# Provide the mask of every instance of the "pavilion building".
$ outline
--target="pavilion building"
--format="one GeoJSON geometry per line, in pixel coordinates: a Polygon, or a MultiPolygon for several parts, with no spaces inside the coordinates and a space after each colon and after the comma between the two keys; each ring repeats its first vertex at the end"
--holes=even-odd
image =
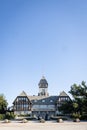
{"type": "Polygon", "coordinates": [[[51,116],[55,115],[59,113],[58,109],[58,105],[59,107],[61,103],[67,101],[67,100],[71,100],[69,96],[63,91],[58,95],[56,96],[50,96],[48,92],[48,83],[44,76],[43,76],[40,81],[38,85],[39,87],[39,92],[37,96],[34,95],[34,96],[27,95],[23,90],[22,93],[16,97],[13,103],[14,113],[17,115],[24,115],[28,114],[32,115],[31,114],[36,116],[40,116],[44,118],[47,113],[50,117],[51,116]]]}

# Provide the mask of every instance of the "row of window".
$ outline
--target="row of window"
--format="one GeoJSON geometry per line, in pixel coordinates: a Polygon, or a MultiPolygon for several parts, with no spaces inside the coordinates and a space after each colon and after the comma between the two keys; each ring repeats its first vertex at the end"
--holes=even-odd
{"type": "MultiPolygon", "coordinates": [[[[21,98],[23,97],[18,97],[16,101],[18,102],[22,101],[20,102],[28,102],[28,99],[25,97],[21,98]]],[[[65,97],[62,98],[59,98],[59,101],[66,101],[67,100],[68,102],[69,98],[65,97]]],[[[52,103],[54,101],[52,99],[48,102],[52,103]]],[[[44,98],[42,101],[43,103],[47,101],[45,100],[44,98]]],[[[35,102],[39,101],[37,100],[37,99],[33,101],[35,102]]]]}
{"type": "Polygon", "coordinates": [[[71,100],[67,97],[62,97],[64,98],[60,98],[58,99],[59,103],[61,101],[67,101],[71,100]]]}
{"type": "Polygon", "coordinates": [[[19,110],[29,110],[29,106],[27,105],[21,105],[23,104],[14,106],[14,109],[19,110]]]}
{"type": "MultiPolygon", "coordinates": [[[[34,102],[37,102],[39,100],[34,100],[34,102]]],[[[42,102],[43,102],[47,101],[43,99],[42,102]]],[[[53,100],[50,100],[50,102],[53,102],[53,100]]]]}
{"type": "Polygon", "coordinates": [[[27,101],[29,100],[25,97],[18,97],[16,101],[27,101]]]}

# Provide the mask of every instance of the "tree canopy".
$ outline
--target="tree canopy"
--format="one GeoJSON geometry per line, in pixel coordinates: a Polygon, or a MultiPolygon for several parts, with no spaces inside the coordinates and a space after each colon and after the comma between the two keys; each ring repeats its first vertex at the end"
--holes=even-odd
{"type": "Polygon", "coordinates": [[[87,115],[87,86],[85,81],[82,81],[80,85],[74,84],[72,85],[69,92],[72,96],[73,97],[72,101],[68,101],[63,104],[61,104],[63,105],[59,107],[61,108],[59,108],[62,112],[66,114],[66,113],[73,114],[74,112],[74,116],[76,114],[77,115],[81,115],[82,116],[87,115]]]}
{"type": "Polygon", "coordinates": [[[87,114],[87,87],[86,82],[82,81],[81,85],[79,85],[75,84],[71,86],[71,90],[69,92],[73,97],[74,99],[73,100],[76,104],[77,102],[78,107],[77,105],[77,111],[78,111],[82,114],[87,114]]]}
{"type": "Polygon", "coordinates": [[[7,101],[2,93],[1,95],[0,93],[0,112],[1,114],[6,112],[7,106],[8,105],[7,101]]]}

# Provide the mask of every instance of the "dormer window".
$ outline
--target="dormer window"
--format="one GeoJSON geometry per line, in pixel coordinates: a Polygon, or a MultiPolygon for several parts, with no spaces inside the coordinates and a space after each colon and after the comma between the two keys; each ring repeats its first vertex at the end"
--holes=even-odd
{"type": "Polygon", "coordinates": [[[45,100],[42,100],[42,102],[45,102],[45,100]]]}
{"type": "Polygon", "coordinates": [[[50,102],[53,102],[53,100],[50,100],[50,102]]]}
{"type": "Polygon", "coordinates": [[[37,102],[37,99],[35,99],[34,102],[37,102]]]}

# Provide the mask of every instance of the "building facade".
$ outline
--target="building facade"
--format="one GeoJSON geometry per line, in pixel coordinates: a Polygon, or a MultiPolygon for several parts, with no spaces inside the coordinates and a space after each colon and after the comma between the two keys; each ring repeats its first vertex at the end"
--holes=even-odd
{"type": "Polygon", "coordinates": [[[58,108],[58,106],[60,106],[62,102],[69,100],[70,100],[70,98],[64,91],[59,94],[61,95],[55,96],[50,96],[48,92],[48,83],[46,79],[44,78],[46,77],[42,77],[38,85],[39,87],[39,92],[37,96],[31,96],[27,95],[24,91],[19,95],[16,97],[13,103],[14,113],[17,115],[24,115],[29,114],[37,116],[37,117],[40,116],[44,118],[46,118],[44,117],[48,114],[49,116],[53,116],[59,113],[58,108]]]}

